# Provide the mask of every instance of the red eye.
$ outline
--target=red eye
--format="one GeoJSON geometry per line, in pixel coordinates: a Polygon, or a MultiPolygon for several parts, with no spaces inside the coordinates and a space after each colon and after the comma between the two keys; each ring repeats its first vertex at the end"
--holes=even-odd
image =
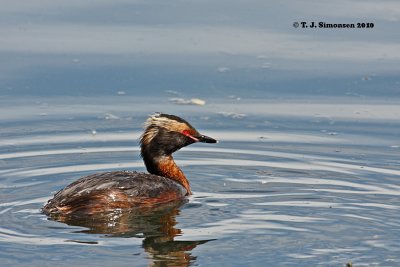
{"type": "Polygon", "coordinates": [[[191,135],[189,131],[190,130],[184,130],[183,129],[182,134],[186,136],[190,136],[191,135]]]}
{"type": "Polygon", "coordinates": [[[198,139],[192,135],[192,133],[188,130],[184,130],[183,129],[182,134],[192,139],[193,141],[197,142],[200,140],[198,139]]]}

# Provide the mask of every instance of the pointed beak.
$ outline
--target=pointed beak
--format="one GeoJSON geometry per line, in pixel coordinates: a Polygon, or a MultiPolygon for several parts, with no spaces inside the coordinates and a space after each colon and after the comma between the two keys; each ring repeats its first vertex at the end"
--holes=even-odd
{"type": "Polygon", "coordinates": [[[196,136],[196,140],[197,138],[199,142],[208,143],[217,143],[218,141],[210,137],[203,135],[199,135],[201,136],[196,136]]]}
{"type": "Polygon", "coordinates": [[[218,143],[218,141],[210,137],[203,135],[202,135],[197,132],[196,132],[193,134],[186,130],[182,131],[182,134],[188,137],[194,141],[195,142],[212,143],[218,143]]]}

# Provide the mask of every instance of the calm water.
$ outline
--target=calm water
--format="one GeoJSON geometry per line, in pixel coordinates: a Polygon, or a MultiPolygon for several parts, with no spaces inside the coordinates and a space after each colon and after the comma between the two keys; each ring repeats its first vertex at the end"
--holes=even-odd
{"type": "Polygon", "coordinates": [[[0,202],[0,266],[343,266],[351,261],[356,266],[400,266],[400,67],[400,1],[310,1],[187,1],[173,0],[133,1],[125,0],[103,1],[54,0],[26,1],[2,0],[0,11],[0,202]],[[173,155],[190,181],[194,194],[186,203],[155,210],[113,214],[91,220],[71,221],[67,224],[53,221],[40,213],[40,209],[54,193],[82,176],[102,171],[119,170],[145,171],[138,149],[138,138],[147,115],[158,111],[182,116],[203,133],[219,140],[219,144],[194,144],[173,155]],[[335,23],[374,23],[374,28],[336,29],[293,28],[294,21],[335,23]]]}
{"type": "Polygon", "coordinates": [[[0,258],[3,266],[91,265],[136,266],[218,266],[225,264],[232,266],[342,266],[350,261],[360,266],[395,266],[400,264],[400,207],[399,120],[399,107],[388,101],[384,103],[361,101],[350,104],[337,99],[321,105],[321,100],[265,101],[230,98],[213,100],[202,106],[177,104],[164,99],[135,98],[123,95],[108,98],[76,99],[34,99],[19,101],[3,97],[1,108],[3,122],[0,143],[0,258]],[[83,175],[106,170],[145,170],[138,149],[138,138],[149,109],[166,111],[183,116],[204,133],[220,140],[218,144],[196,144],[183,149],[175,154],[176,160],[190,179],[194,193],[187,203],[155,211],[113,215],[89,221],[74,222],[70,225],[52,221],[40,213],[40,208],[55,192],[83,175]]]}

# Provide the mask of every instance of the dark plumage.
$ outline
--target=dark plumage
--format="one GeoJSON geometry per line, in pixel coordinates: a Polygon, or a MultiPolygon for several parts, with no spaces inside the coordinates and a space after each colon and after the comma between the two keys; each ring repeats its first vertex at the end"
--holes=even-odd
{"type": "Polygon", "coordinates": [[[167,202],[184,197],[187,193],[186,189],[178,183],[168,178],[156,175],[135,172],[123,171],[116,171],[114,172],[108,172],[90,175],[79,179],[58,192],[47,204],[42,210],[47,214],[68,214],[72,213],[79,214],[86,213],[90,214],[100,212],[111,211],[115,209],[128,208],[134,207],[140,205],[148,205],[167,202]]]}
{"type": "Polygon", "coordinates": [[[214,139],[199,134],[188,122],[174,115],[158,114],[150,117],[146,122],[145,129],[140,141],[141,147],[141,153],[147,169],[150,174],[126,171],[104,172],[83,177],[59,191],[42,209],[46,215],[72,215],[93,214],[121,209],[127,209],[136,207],[151,206],[178,200],[183,198],[191,193],[189,183],[183,173],[175,163],[171,154],[182,147],[198,142],[215,143],[214,139]]]}

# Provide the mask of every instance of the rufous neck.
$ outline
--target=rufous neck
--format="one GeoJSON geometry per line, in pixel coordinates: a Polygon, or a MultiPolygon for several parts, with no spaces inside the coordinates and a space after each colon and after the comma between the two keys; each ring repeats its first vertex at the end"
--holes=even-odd
{"type": "Polygon", "coordinates": [[[190,195],[192,194],[189,182],[182,171],[176,164],[173,159],[174,158],[171,155],[159,157],[155,160],[153,160],[151,164],[152,166],[153,167],[149,168],[148,163],[145,159],[145,163],[149,172],[158,175],[169,178],[177,182],[183,186],[187,191],[188,193],[186,194],[190,195]]]}

